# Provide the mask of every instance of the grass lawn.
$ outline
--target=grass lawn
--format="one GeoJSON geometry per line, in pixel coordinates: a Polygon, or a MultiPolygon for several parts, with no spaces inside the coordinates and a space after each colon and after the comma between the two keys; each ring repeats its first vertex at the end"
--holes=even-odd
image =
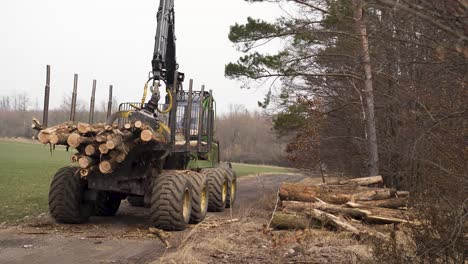
{"type": "Polygon", "coordinates": [[[246,175],[264,173],[290,173],[295,171],[294,169],[290,168],[272,166],[264,165],[255,165],[247,164],[233,163],[232,165],[235,172],[238,177],[241,177],[246,175]]]}
{"type": "MultiPolygon", "coordinates": [[[[49,185],[52,177],[58,169],[70,163],[70,157],[73,151],[67,152],[63,147],[59,147],[51,153],[48,145],[4,141],[0,141],[0,223],[5,221],[9,222],[17,220],[29,215],[35,215],[47,211],[47,205],[49,185]]],[[[239,177],[251,174],[274,172],[291,172],[291,169],[271,166],[262,166],[234,163],[233,167],[239,177]]]]}
{"type": "Polygon", "coordinates": [[[22,218],[27,215],[32,215],[47,211],[47,196],[50,182],[53,175],[60,167],[69,164],[71,153],[66,151],[62,148],[58,148],[50,153],[48,146],[28,143],[10,142],[0,141],[0,223],[4,221],[11,221],[22,218]]]}

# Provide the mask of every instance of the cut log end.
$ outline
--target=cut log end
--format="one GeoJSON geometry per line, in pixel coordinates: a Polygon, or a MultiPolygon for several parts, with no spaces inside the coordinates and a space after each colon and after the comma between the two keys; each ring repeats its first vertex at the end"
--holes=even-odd
{"type": "Polygon", "coordinates": [[[72,147],[76,147],[75,148],[79,146],[81,142],[80,143],[80,138],[81,138],[80,134],[76,133],[72,133],[72,135],[71,133],[67,140],[68,145],[72,147]]]}
{"type": "Polygon", "coordinates": [[[143,130],[141,133],[140,138],[143,140],[141,141],[147,142],[152,140],[153,138],[153,132],[149,130],[143,130]]]}
{"type": "Polygon", "coordinates": [[[42,144],[46,144],[50,142],[50,139],[49,134],[43,131],[41,131],[38,135],[38,139],[42,144]]]}
{"type": "Polygon", "coordinates": [[[109,152],[109,148],[107,147],[106,143],[101,144],[99,146],[99,150],[101,154],[107,154],[109,152]]]}
{"type": "Polygon", "coordinates": [[[90,172],[90,170],[88,169],[80,169],[80,173],[81,177],[85,177],[89,176],[90,172]]]}
{"type": "Polygon", "coordinates": [[[96,153],[96,147],[94,145],[90,144],[86,146],[85,149],[85,154],[89,156],[95,155],[96,153]]]}
{"type": "Polygon", "coordinates": [[[136,121],[134,124],[135,128],[142,128],[143,124],[141,121],[136,121]]]}
{"type": "Polygon", "coordinates": [[[104,161],[99,164],[99,169],[102,173],[106,174],[111,173],[113,169],[112,170],[112,166],[110,162],[108,161],[104,161]]]}
{"type": "Polygon", "coordinates": [[[91,158],[87,156],[83,156],[79,158],[78,163],[81,168],[85,169],[87,168],[94,163],[92,158],[91,158]]]}
{"type": "Polygon", "coordinates": [[[70,157],[72,158],[70,158],[72,163],[78,162],[78,161],[80,157],[78,154],[75,154],[70,157]]]}
{"type": "Polygon", "coordinates": [[[110,150],[114,149],[116,146],[116,144],[111,140],[112,141],[107,141],[106,144],[107,148],[110,150]]]}

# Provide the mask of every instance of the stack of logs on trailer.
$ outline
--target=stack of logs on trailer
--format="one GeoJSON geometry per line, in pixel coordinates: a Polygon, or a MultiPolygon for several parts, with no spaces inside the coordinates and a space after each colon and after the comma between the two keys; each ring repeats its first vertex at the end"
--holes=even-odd
{"type": "Polygon", "coordinates": [[[126,158],[131,149],[139,144],[146,144],[167,143],[169,139],[169,132],[162,129],[159,131],[155,131],[150,127],[139,120],[131,124],[129,123],[122,126],[114,125],[108,125],[101,123],[92,125],[84,123],[65,122],[55,126],[45,128],[34,118],[32,128],[39,131],[37,138],[42,144],[62,145],[75,148],[79,152],[71,157],[71,161],[79,164],[81,177],[86,177],[93,171],[98,170],[104,174],[109,174],[113,172],[119,164],[123,162],[126,158]]]}
{"type": "Polygon", "coordinates": [[[407,207],[409,192],[396,190],[391,188],[377,187],[383,184],[382,176],[359,178],[322,184],[307,184],[310,180],[306,179],[298,183],[282,183],[278,193],[278,208],[272,217],[271,226],[280,229],[302,229],[311,227],[317,224],[347,231],[359,236],[370,236],[385,239],[385,235],[375,230],[368,228],[368,224],[399,224],[404,223],[419,224],[412,220],[407,207]]]}

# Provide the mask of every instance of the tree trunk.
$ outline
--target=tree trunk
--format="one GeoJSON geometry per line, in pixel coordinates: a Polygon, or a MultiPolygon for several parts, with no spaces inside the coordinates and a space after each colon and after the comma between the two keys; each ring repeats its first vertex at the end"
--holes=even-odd
{"type": "Polygon", "coordinates": [[[365,76],[364,85],[364,91],[366,103],[366,121],[367,142],[368,150],[368,176],[375,176],[379,175],[378,159],[378,150],[376,128],[374,105],[373,83],[372,76],[372,71],[367,30],[363,17],[363,0],[353,0],[354,10],[354,17],[356,29],[360,42],[362,57],[362,62],[365,76]]]}

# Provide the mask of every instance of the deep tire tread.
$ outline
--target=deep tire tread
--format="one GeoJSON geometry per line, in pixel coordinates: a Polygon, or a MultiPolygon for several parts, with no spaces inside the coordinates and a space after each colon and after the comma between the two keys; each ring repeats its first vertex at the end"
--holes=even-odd
{"type": "Polygon", "coordinates": [[[192,199],[192,211],[190,221],[190,223],[194,224],[199,223],[205,218],[207,212],[207,208],[202,209],[201,198],[203,187],[208,193],[208,188],[207,177],[203,174],[192,171],[187,171],[186,174],[191,183],[193,192],[192,199]]]}
{"type": "Polygon", "coordinates": [[[158,228],[168,231],[177,231],[184,230],[188,223],[184,220],[182,208],[183,200],[183,194],[187,188],[192,198],[192,188],[189,180],[181,172],[173,171],[167,171],[157,176],[152,186],[152,190],[150,212],[150,218],[153,225],[158,228]]]}
{"type": "Polygon", "coordinates": [[[222,192],[224,181],[228,181],[228,177],[224,171],[218,168],[210,168],[208,169],[203,169],[202,172],[207,178],[209,198],[208,203],[208,211],[213,212],[222,212],[226,206],[227,198],[223,202],[222,196],[222,192]]]}
{"type": "Polygon", "coordinates": [[[57,171],[53,178],[49,192],[49,210],[52,216],[57,222],[62,223],[76,224],[85,222],[88,220],[91,213],[91,207],[82,203],[82,196],[85,184],[82,180],[79,174],[77,174],[77,168],[69,166],[61,168],[57,171]]]}

